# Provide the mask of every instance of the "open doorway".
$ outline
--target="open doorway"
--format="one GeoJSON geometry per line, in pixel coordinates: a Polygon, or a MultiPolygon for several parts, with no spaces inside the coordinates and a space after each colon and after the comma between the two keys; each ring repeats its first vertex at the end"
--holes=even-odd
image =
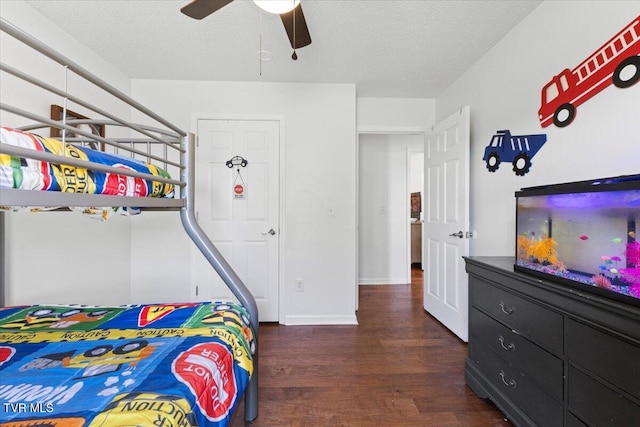
{"type": "MultiPolygon", "coordinates": [[[[425,182],[422,178],[424,163],[415,156],[424,153],[424,131],[390,131],[372,133],[360,132],[358,142],[358,281],[359,285],[378,284],[411,284],[412,247],[411,228],[414,221],[411,217],[411,192],[425,193],[421,187],[413,184],[414,181],[425,182]],[[422,168],[411,166],[419,163],[422,168]]],[[[423,235],[420,229],[420,242],[423,235]]]]}

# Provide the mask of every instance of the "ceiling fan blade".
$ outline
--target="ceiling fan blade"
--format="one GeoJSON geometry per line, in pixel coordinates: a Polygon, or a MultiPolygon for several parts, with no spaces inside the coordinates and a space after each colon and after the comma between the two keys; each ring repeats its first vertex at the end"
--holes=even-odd
{"type": "Polygon", "coordinates": [[[297,49],[309,45],[311,42],[311,38],[302,9],[301,4],[299,4],[296,8],[289,12],[280,15],[282,21],[293,49],[297,49]],[[295,14],[295,38],[294,35],[294,12],[295,14]]]}
{"type": "Polygon", "coordinates": [[[181,12],[186,15],[192,18],[200,20],[206,17],[220,9],[233,1],[234,0],[195,0],[181,8],[181,12]]]}

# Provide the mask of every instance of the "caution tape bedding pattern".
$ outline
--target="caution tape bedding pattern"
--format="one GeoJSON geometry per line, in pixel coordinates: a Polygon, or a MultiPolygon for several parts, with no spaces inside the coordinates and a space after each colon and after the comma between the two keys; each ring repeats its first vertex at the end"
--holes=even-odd
{"type": "MultiPolygon", "coordinates": [[[[140,197],[173,197],[174,185],[111,173],[94,171],[67,165],[58,165],[43,161],[13,156],[6,154],[0,154],[0,187],[34,190],[140,197]]],[[[158,166],[133,159],[67,143],[63,144],[60,140],[41,137],[34,134],[2,126],[0,130],[0,142],[37,151],[59,155],[143,173],[170,179],[168,172],[158,166]]]]}
{"type": "Polygon", "coordinates": [[[241,306],[231,303],[202,303],[133,305],[115,307],[42,305],[0,308],[0,427],[34,426],[63,427],[86,426],[90,427],[145,426],[227,426],[253,372],[254,335],[247,312],[241,306]]]}

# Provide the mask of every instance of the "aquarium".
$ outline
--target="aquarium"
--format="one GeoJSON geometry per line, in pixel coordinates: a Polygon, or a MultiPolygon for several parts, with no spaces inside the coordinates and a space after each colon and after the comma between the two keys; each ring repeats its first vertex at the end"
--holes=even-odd
{"type": "Polygon", "coordinates": [[[545,186],[525,188],[515,193],[516,199],[516,259],[515,270],[635,305],[640,306],[640,206],[640,175],[617,177],[545,186]]]}

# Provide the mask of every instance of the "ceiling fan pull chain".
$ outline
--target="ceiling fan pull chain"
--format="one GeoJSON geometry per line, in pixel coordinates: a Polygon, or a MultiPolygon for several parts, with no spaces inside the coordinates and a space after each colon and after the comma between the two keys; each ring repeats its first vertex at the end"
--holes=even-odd
{"type": "Polygon", "coordinates": [[[259,38],[259,50],[258,54],[259,60],[259,75],[262,76],[262,51],[263,53],[262,44],[262,12],[260,9],[259,14],[259,25],[260,29],[259,38]]]}
{"type": "Polygon", "coordinates": [[[293,16],[293,51],[292,58],[294,61],[297,60],[296,45],[296,15],[295,4],[295,0],[291,0],[293,1],[294,9],[292,10],[293,16]]]}
{"type": "Polygon", "coordinates": [[[259,37],[259,50],[258,54],[259,60],[259,75],[262,76],[262,51],[263,53],[262,46],[262,34],[260,34],[259,37]]]}

